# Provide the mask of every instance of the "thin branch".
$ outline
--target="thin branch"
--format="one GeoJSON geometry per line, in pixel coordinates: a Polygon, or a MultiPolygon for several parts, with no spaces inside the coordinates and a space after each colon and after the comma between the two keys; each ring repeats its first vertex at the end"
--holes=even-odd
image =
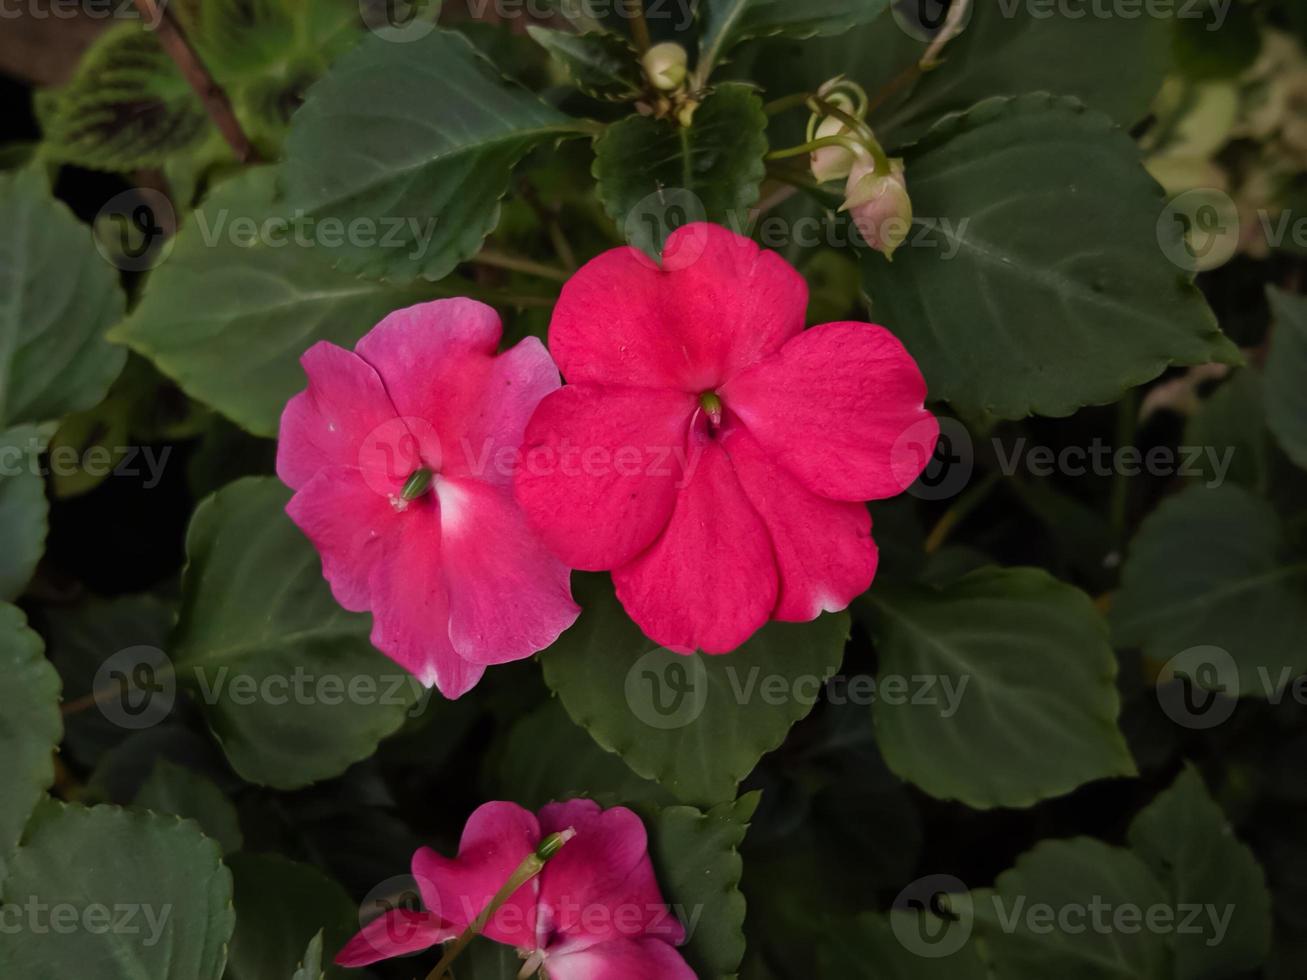
{"type": "Polygon", "coordinates": [[[566,282],[570,277],[566,270],[491,249],[483,249],[468,261],[488,266],[525,273],[560,282],[566,282]]]}
{"type": "Polygon", "coordinates": [[[631,33],[638,52],[642,54],[651,47],[651,35],[645,17],[643,6],[643,0],[624,0],[624,8],[627,16],[631,23],[631,33]]]}
{"type": "Polygon", "coordinates": [[[243,163],[256,162],[257,154],[242,128],[225,93],[208,72],[198,55],[168,11],[153,0],[134,0],[135,5],[148,24],[154,24],[161,43],[201,101],[206,111],[217,127],[238,161],[243,163]]]}

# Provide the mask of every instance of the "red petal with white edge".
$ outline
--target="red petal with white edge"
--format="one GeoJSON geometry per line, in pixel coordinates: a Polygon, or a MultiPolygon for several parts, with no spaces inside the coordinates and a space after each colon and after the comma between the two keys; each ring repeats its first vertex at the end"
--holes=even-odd
{"type": "Polygon", "coordinates": [[[384,537],[396,529],[399,517],[388,498],[372,487],[357,468],[330,465],[321,470],[295,493],[286,509],[289,516],[311,541],[321,557],[323,572],[337,601],[346,609],[360,613],[371,608],[369,579],[384,551],[384,537]]]}
{"type": "Polygon", "coordinates": [[[779,352],[732,379],[721,391],[724,404],[742,420],[763,448],[816,493],[838,500],[870,500],[899,495],[915,480],[931,457],[938,434],[938,422],[923,406],[928,388],[912,356],[887,329],[870,324],[843,322],[815,326],[787,343],[779,352]]]}
{"type": "Polygon", "coordinates": [[[511,485],[528,421],[543,398],[561,386],[558,371],[545,347],[537,338],[529,337],[495,358],[474,413],[466,419],[464,431],[458,436],[456,445],[445,445],[443,473],[453,476],[466,476],[504,486],[511,485]]]}
{"type": "Polygon", "coordinates": [[[635,560],[612,572],[617,596],[633,620],[655,642],[678,651],[697,650],[716,655],[736,649],[767,621],[778,596],[778,575],[767,529],[747,498],[720,443],[694,439],[687,486],[679,493],[671,520],[661,537],[635,560]]]}
{"type": "Polygon", "coordinates": [[[564,286],[549,327],[549,347],[567,382],[675,388],[696,393],[715,388],[739,371],[776,349],[802,330],[807,304],[807,286],[797,271],[776,254],[723,227],[696,222],[676,230],[665,243],[661,268],[636,248],[625,247],[604,252],[577,271],[564,286]]]}
{"type": "MultiPolygon", "coordinates": [[[[322,340],[306,350],[300,361],[308,378],[308,388],[289,399],[280,422],[276,467],[279,478],[293,489],[299,489],[326,466],[366,467],[378,471],[377,458],[359,454],[374,432],[395,430],[398,413],[376,371],[358,355],[322,340]]],[[[409,446],[402,438],[403,426],[400,422],[394,443],[409,446]]],[[[408,459],[398,463],[398,468],[417,459],[410,446],[408,459]]]]}
{"type": "Polygon", "coordinates": [[[530,527],[508,488],[472,480],[439,476],[434,484],[440,507],[442,564],[449,597],[449,638],[459,656],[474,664],[497,664],[523,659],[552,644],[580,613],[570,593],[570,569],[553,555],[530,527]]]}
{"type": "Polygon", "coordinates": [[[671,516],[687,453],[689,425],[697,404],[692,394],[667,390],[576,385],[566,387],[544,399],[528,424],[515,483],[515,495],[533,526],[553,552],[574,569],[605,570],[619,567],[644,550],[665,528],[671,516]]]}
{"type": "Polygon", "coordinates": [[[821,612],[841,610],[870,587],[877,565],[877,550],[871,535],[871,518],[864,503],[833,500],[813,494],[791,474],[769,457],[746,429],[738,427],[723,438],[724,445],[747,496],[768,529],[780,576],[779,598],[772,618],[799,623],[816,618],[821,612]]]}
{"type": "Polygon", "coordinates": [[[403,909],[392,909],[370,922],[343,947],[334,959],[337,965],[349,968],[355,968],[427,949],[456,935],[460,930],[450,926],[429,913],[403,909]]]}
{"type": "Polygon", "coordinates": [[[591,799],[548,804],[538,812],[542,837],[571,828],[577,834],[548,863],[541,875],[538,945],[546,949],[563,945],[575,950],[614,939],[654,936],[675,944],[685,940],[684,928],[670,913],[662,898],[648,853],[646,829],[638,816],[624,806],[603,810],[591,799]]]}
{"type": "Polygon", "coordinates": [[[440,521],[435,496],[428,494],[409,503],[396,517],[394,532],[386,536],[383,549],[368,579],[374,622],[371,638],[373,645],[419,678],[428,687],[435,685],[445,697],[453,699],[467,692],[478,682],[485,669],[460,658],[449,638],[449,596],[440,558],[441,546],[440,521]]]}
{"type": "Polygon", "coordinates": [[[572,952],[562,949],[547,958],[545,964],[550,980],[696,980],[696,976],[679,952],[667,942],[655,938],[634,939],[619,939],[591,946],[583,950],[572,952]]]}
{"type": "MultiPolygon", "coordinates": [[[[534,814],[513,803],[497,801],[484,804],[472,813],[464,827],[457,858],[447,858],[424,846],[413,855],[412,870],[427,910],[462,929],[478,916],[528,855],[534,852],[541,838],[540,827],[534,814]]],[[[538,876],[520,887],[489,920],[483,934],[494,941],[525,949],[535,948],[535,913],[540,881],[538,876]]]]}

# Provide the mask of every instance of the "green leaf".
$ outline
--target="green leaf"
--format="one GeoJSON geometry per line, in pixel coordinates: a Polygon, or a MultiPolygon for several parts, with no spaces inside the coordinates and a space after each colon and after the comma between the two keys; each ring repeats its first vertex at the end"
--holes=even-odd
{"type": "Polygon", "coordinates": [[[1078,980],[1171,980],[1171,960],[1166,937],[1160,931],[1143,927],[1143,915],[1152,908],[1167,910],[1178,917],[1165,892],[1146,865],[1132,852],[1081,836],[1070,840],[1044,841],[1018,859],[1014,868],[999,874],[994,888],[973,892],[971,903],[981,950],[994,980],[1027,980],[1032,977],[1074,977],[1078,980]],[[1124,910],[1137,912],[1136,926],[1115,927],[1115,915],[1124,910]]]}
{"type": "Polygon", "coordinates": [[[283,225],[289,212],[274,204],[274,172],[258,168],[225,182],[182,227],[170,258],[150,276],[140,303],[129,317],[112,330],[112,338],[133,347],[193,396],[259,436],[274,436],[286,401],[306,383],[297,359],[316,341],[326,340],[349,347],[388,312],[435,296],[432,287],[403,287],[361,280],[331,268],[331,252],[320,244],[303,245],[295,240],[301,231],[312,236],[312,226],[283,225]],[[248,222],[265,230],[250,238],[248,222]]]}
{"type": "Polygon", "coordinates": [[[583,610],[580,620],[541,656],[545,680],[572,717],[607,751],[615,752],[640,776],[658,781],[680,801],[708,805],[734,797],[737,786],[764,754],[780,745],[791,726],[810,712],[825,680],[839,668],[850,627],[847,613],[825,615],[810,624],[769,623],[737,650],[724,656],[682,655],[665,650],[643,635],[620,606],[606,577],[574,577],[574,591],[583,610]]]}
{"type": "MultiPolygon", "coordinates": [[[[227,859],[233,875],[236,924],[224,980],[263,980],[270,977],[290,977],[305,956],[306,945],[317,939],[319,947],[335,952],[360,928],[355,904],[341,886],[312,866],[289,860],[278,855],[241,853],[227,859]]],[[[344,980],[357,974],[329,963],[324,974],[331,980],[344,980]]]]}
{"type": "Polygon", "coordinates": [[[673,802],[673,798],[657,783],[637,775],[616,755],[601,748],[583,729],[573,722],[557,699],[551,699],[515,723],[507,735],[496,758],[492,779],[495,798],[511,799],[533,810],[551,801],[586,796],[600,799],[606,803],[650,802],[659,804],[673,802]]]}
{"type": "Polygon", "coordinates": [[[87,808],[51,802],[38,811],[0,889],[6,908],[44,909],[25,922],[30,928],[0,933],[0,974],[32,980],[61,980],[93,973],[97,980],[219,980],[233,923],[231,875],[223,865],[217,844],[202,836],[196,824],[175,818],[105,806],[87,808]],[[65,925],[73,915],[74,928],[52,928],[56,913],[65,925]]]}
{"type": "Polygon", "coordinates": [[[421,689],[416,680],[369,645],[370,617],[346,612],[333,600],[312,545],[283,512],[291,493],[273,478],[245,478],[229,485],[199,504],[188,532],[182,603],[172,650],[179,680],[198,699],[209,725],[237,772],[250,781],[288,790],[341,774],[349,765],[372,754],[380,740],[399,728],[421,689]]]}
{"type": "MultiPolygon", "coordinates": [[[[1111,612],[1114,642],[1120,647],[1140,647],[1146,656],[1161,664],[1194,647],[1218,647],[1231,656],[1238,670],[1238,694],[1267,696],[1307,669],[1307,649],[1301,639],[1307,632],[1307,560],[1284,552],[1285,533],[1271,505],[1240,488],[1230,485],[1210,489],[1197,485],[1164,501],[1143,523],[1129,549],[1111,612]]],[[[1220,677],[1220,684],[1233,686],[1233,677],[1220,677]]]]}
{"type": "Polygon", "coordinates": [[[0,879],[4,872],[32,811],[54,781],[54,755],[61,740],[63,728],[59,708],[60,680],[46,657],[40,637],[28,627],[23,613],[13,606],[0,602],[0,669],[5,677],[4,708],[0,713],[0,783],[5,787],[0,799],[0,879]]]}
{"type": "Polygon", "coordinates": [[[163,814],[171,814],[195,820],[207,836],[218,842],[227,854],[240,850],[242,843],[242,836],[236,809],[222,791],[207,778],[189,769],[161,759],[155,765],[150,775],[134,799],[134,805],[163,814]]]}
{"type": "Polygon", "coordinates": [[[530,37],[543,47],[565,68],[577,87],[588,94],[606,100],[629,100],[639,96],[641,84],[637,56],[626,40],[612,34],[599,32],[577,35],[532,24],[526,28],[530,37]]]}
{"type": "Polygon", "coordinates": [[[443,278],[460,262],[473,256],[498,221],[499,201],[507,191],[511,168],[527,151],[546,142],[583,131],[581,125],[500,76],[494,67],[459,33],[437,30],[420,39],[399,45],[371,35],[341,58],[311,90],[303,107],[295,114],[286,144],[285,184],[288,207],[323,218],[388,223],[398,248],[346,244],[335,255],[341,267],[400,280],[443,278]]]}
{"type": "Polygon", "coordinates": [[[24,425],[0,433],[0,527],[5,531],[5,546],[0,551],[0,601],[13,599],[22,594],[32,577],[43,554],[48,528],[48,504],[42,475],[40,454],[46,445],[47,435],[35,426],[24,425]]]}
{"type": "Polygon", "coordinates": [[[735,800],[721,804],[705,812],[683,805],[654,810],[641,808],[649,838],[649,851],[665,901],[687,928],[687,943],[679,949],[699,980],[727,980],[734,977],[745,950],[744,933],[745,899],[738,889],[744,865],[738,852],[760,798],[755,792],[735,800]]]}
{"type": "Polygon", "coordinates": [[[1201,473],[1197,477],[1208,488],[1218,486],[1227,479],[1258,493],[1268,485],[1272,459],[1272,443],[1266,428],[1263,376],[1251,368],[1244,368],[1237,371],[1201,403],[1185,428],[1184,443],[1202,452],[1192,463],[1201,473]]]}
{"type": "Polygon", "coordinates": [[[33,170],[0,175],[0,428],[22,423],[51,421],[99,402],[123,366],[125,354],[104,342],[103,331],[121,315],[125,301],[114,269],[96,253],[88,227],[79,223],[66,206],[54,199],[45,180],[33,170]]]}
{"type": "Polygon", "coordinates": [[[323,930],[319,928],[309,943],[295,973],[291,975],[291,980],[321,980],[324,976],[322,965],[323,943],[323,930]]]}
{"type": "Polygon", "coordinates": [[[926,73],[908,99],[884,120],[870,120],[889,145],[903,146],[921,137],[944,114],[963,111],[992,96],[1018,96],[1038,90],[1072,97],[1107,114],[1125,128],[1145,117],[1168,69],[1173,21],[1163,17],[1097,16],[1080,9],[1077,14],[1055,4],[1037,11],[1032,4],[1003,0],[974,4],[965,29],[943,49],[941,66],[926,73]]]}
{"type": "Polygon", "coordinates": [[[1158,376],[1168,365],[1240,360],[1237,350],[1221,333],[1200,292],[1159,243],[1180,249],[1180,229],[1158,224],[1164,203],[1161,190],[1140,166],[1134,143],[1105,117],[1070,100],[1039,94],[1011,100],[990,100],[963,116],[945,120],[907,153],[907,180],[917,217],[907,242],[889,263],[879,252],[862,251],[865,282],[876,321],[891,324],[921,365],[933,398],[946,399],[965,415],[1017,419],[1032,413],[1062,417],[1085,405],[1113,402],[1127,389],[1158,376]]]}
{"type": "Polygon", "coordinates": [[[1037,569],[987,568],[972,572],[943,589],[908,587],[875,590],[867,596],[877,612],[873,631],[880,660],[875,725],[884,760],[894,772],[936,797],[957,799],[973,807],[1024,806],[1065,793],[1090,780],[1135,773],[1135,766],[1116,724],[1119,702],[1114,682],[1116,664],[1103,621],[1085,594],[1037,569]],[[922,693],[916,678],[938,678],[932,691],[922,693]],[[904,688],[892,697],[890,683],[904,688]]]}
{"type": "MultiPolygon", "coordinates": [[[[706,82],[711,71],[734,46],[743,40],[782,34],[800,38],[839,34],[877,18],[888,6],[889,0],[805,0],[801,4],[790,0],[703,0],[699,12],[702,28],[697,76],[700,83],[706,82]]],[[[830,74],[840,70],[835,65],[830,74]]]]}
{"type": "Polygon", "coordinates": [[[1208,914],[1196,918],[1191,929],[1175,934],[1175,980],[1200,980],[1241,975],[1262,965],[1269,951],[1271,936],[1270,900],[1264,873],[1250,849],[1236,838],[1222,810],[1209,795],[1198,772],[1188,765],[1169,788],[1137,815],[1129,827],[1129,843],[1169,891],[1174,908],[1200,907],[1213,909],[1224,921],[1218,926],[1208,914]]]}
{"type": "MultiPolygon", "coordinates": [[[[942,944],[951,941],[943,931],[935,939],[941,946],[927,946],[930,956],[907,948],[896,933],[910,936],[928,934],[913,919],[921,912],[895,909],[887,913],[864,913],[849,921],[837,921],[832,924],[818,951],[821,976],[883,980],[988,980],[988,975],[977,951],[976,944],[965,942],[950,953],[942,944]]],[[[960,926],[939,919],[931,924],[935,929],[946,930],[960,926]]]]}
{"type": "Polygon", "coordinates": [[[1265,368],[1265,397],[1267,424],[1289,457],[1300,467],[1307,468],[1307,387],[1302,383],[1307,374],[1307,299],[1272,288],[1267,289],[1275,324],[1265,368]]]}
{"type": "Polygon", "coordinates": [[[717,86],[694,113],[692,125],[687,129],[670,120],[634,115],[610,125],[596,142],[593,173],[598,182],[598,193],[605,207],[630,243],[656,256],[670,232],[688,222],[708,220],[743,228],[748,208],[757,201],[765,167],[767,117],[753,88],[735,82],[717,86]]]}
{"type": "Polygon", "coordinates": [[[137,21],[116,28],[101,35],[83,57],[72,80],[62,88],[43,94],[37,103],[44,136],[42,152],[51,159],[101,170],[123,171],[160,166],[171,155],[197,148],[210,133],[210,122],[201,103],[154,34],[137,21]]]}

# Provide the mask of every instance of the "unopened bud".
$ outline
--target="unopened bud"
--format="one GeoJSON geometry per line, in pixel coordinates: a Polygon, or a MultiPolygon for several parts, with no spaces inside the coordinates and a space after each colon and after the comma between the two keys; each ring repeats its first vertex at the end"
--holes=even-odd
{"type": "Polygon", "coordinates": [[[670,92],[678,89],[684,81],[687,73],[687,54],[685,48],[674,42],[665,42],[653,46],[646,51],[642,60],[645,73],[650,82],[657,90],[670,92]]]}
{"type": "Polygon", "coordinates": [[[913,210],[906,184],[902,160],[891,160],[890,173],[877,173],[874,161],[869,157],[860,157],[855,160],[846,185],[845,200],[840,210],[848,211],[866,244],[890,258],[906,239],[912,222],[913,210]]]}

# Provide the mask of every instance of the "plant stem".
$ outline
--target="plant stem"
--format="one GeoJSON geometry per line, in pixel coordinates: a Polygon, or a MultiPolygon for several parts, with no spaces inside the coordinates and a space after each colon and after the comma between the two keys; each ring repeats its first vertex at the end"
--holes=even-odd
{"type": "Polygon", "coordinates": [[[834,146],[841,146],[855,153],[863,148],[861,143],[849,137],[837,135],[813,140],[796,146],[769,152],[764,159],[769,160],[775,160],[804,155],[825,147],[834,146]]]}
{"type": "Polygon", "coordinates": [[[812,93],[806,92],[801,92],[777,98],[763,105],[763,111],[768,115],[774,115],[792,108],[806,104],[808,100],[814,97],[812,93]]]}
{"type": "MultiPolygon", "coordinates": [[[[1129,506],[1129,481],[1121,468],[1114,475],[1111,493],[1110,518],[1114,546],[1119,547],[1125,543],[1129,506]]],[[[1139,407],[1137,389],[1132,389],[1118,402],[1115,437],[1118,451],[1126,445],[1133,445],[1136,440],[1139,407]]]]}
{"type": "Polygon", "coordinates": [[[256,162],[257,154],[244,132],[225,93],[208,72],[193,47],[168,12],[154,0],[134,0],[134,4],[147,22],[155,24],[160,42],[198,97],[238,161],[242,163],[256,162]]]}
{"type": "Polygon", "coordinates": [[[924,549],[927,554],[933,554],[943,545],[954,528],[980,505],[1000,480],[1001,473],[997,470],[990,473],[968,491],[943,515],[932,529],[925,542],[924,549]]]}
{"type": "Polygon", "coordinates": [[[638,52],[642,54],[651,47],[651,38],[643,8],[643,0],[624,0],[624,8],[631,25],[631,33],[638,52]]]}
{"type": "Polygon", "coordinates": [[[521,257],[499,252],[492,249],[483,249],[469,261],[492,267],[534,275],[555,281],[564,282],[568,280],[569,274],[566,270],[521,257]]]}

